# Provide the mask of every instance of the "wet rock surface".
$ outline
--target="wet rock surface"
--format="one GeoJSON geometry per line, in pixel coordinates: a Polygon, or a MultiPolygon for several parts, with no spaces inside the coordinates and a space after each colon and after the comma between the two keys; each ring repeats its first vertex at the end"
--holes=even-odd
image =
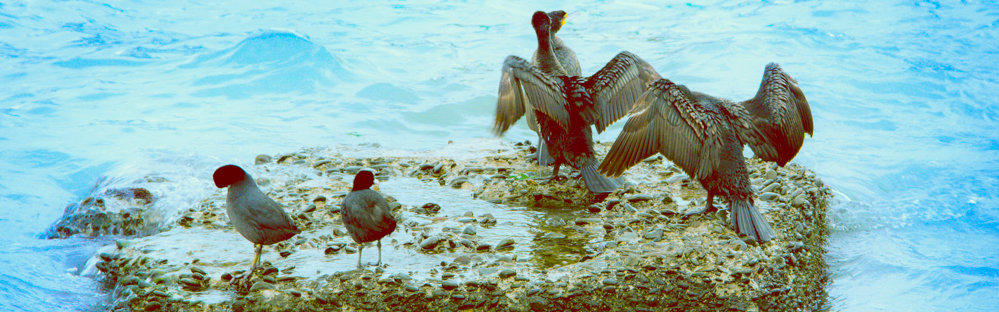
{"type": "Polygon", "coordinates": [[[80,202],[67,206],[63,216],[47,230],[45,234],[47,238],[65,238],[75,235],[91,237],[103,235],[134,235],[151,232],[156,226],[146,221],[144,215],[149,208],[156,200],[155,196],[147,189],[139,187],[132,188],[112,188],[86,198],[80,202]]]}
{"type": "MultiPolygon", "coordinates": [[[[828,270],[823,258],[827,235],[826,209],[831,193],[811,172],[793,163],[784,168],[747,158],[756,195],[755,202],[773,226],[776,238],[762,245],[730,230],[725,205],[716,212],[686,217],[682,212],[703,207],[706,192],[663,158],[653,156],[625,173],[625,186],[601,199],[588,192],[576,173],[563,166],[568,180],[544,181],[551,171],[527,160],[533,150],[527,143],[503,144],[476,157],[392,156],[356,158],[328,149],[314,149],[292,154],[258,156],[248,168],[267,194],[282,204],[304,233],[264,249],[262,268],[247,278],[253,247],[233,230],[224,213],[225,191],[219,191],[184,211],[157,234],[143,237],[123,237],[115,244],[101,249],[87,268],[111,291],[115,310],[160,310],[236,311],[249,310],[452,310],[483,309],[526,311],[601,310],[645,310],[740,311],[815,310],[827,307],[828,270]],[[395,232],[383,240],[384,265],[356,268],[358,247],[343,230],[338,207],[350,188],[351,175],[362,168],[373,168],[400,224],[395,232]]],[[[370,243],[363,250],[362,262],[374,262],[378,250],[370,243]]],[[[598,154],[606,153],[607,145],[597,145],[598,154]]]]}

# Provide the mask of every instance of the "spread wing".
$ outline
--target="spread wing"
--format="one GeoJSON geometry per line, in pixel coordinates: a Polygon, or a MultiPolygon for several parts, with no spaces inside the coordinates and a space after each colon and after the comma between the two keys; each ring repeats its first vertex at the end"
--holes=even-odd
{"type": "Polygon", "coordinates": [[[594,103],[599,113],[596,128],[598,132],[602,132],[611,124],[626,115],[636,101],[646,90],[650,84],[661,78],[652,66],[633,53],[625,51],[620,53],[587,80],[587,86],[593,94],[594,103]]]}
{"type": "Polygon", "coordinates": [[[792,159],[800,149],[806,132],[810,136],[813,132],[812,116],[807,100],[795,80],[785,73],[778,64],[770,63],[766,67],[761,85],[755,97],[743,103],[752,118],[752,122],[765,138],[758,144],[749,144],[757,156],[766,161],[774,161],[783,166],[792,159]]]}
{"type": "Polygon", "coordinates": [[[496,118],[494,124],[494,132],[498,135],[503,133],[527,111],[536,110],[541,112],[557,122],[561,127],[566,128],[568,123],[569,117],[565,107],[566,102],[562,89],[562,80],[544,73],[520,57],[514,56],[508,56],[505,61],[502,70],[497,103],[496,118]]]}
{"type": "Polygon", "coordinates": [[[630,117],[599,168],[600,172],[612,177],[620,176],[624,171],[650,156],[660,153],[669,159],[693,178],[700,179],[708,176],[720,163],[720,155],[724,137],[730,131],[719,117],[718,109],[713,103],[697,101],[687,88],[673,83],[667,79],[660,79],[653,84],[636,102],[630,113],[630,117]]]}

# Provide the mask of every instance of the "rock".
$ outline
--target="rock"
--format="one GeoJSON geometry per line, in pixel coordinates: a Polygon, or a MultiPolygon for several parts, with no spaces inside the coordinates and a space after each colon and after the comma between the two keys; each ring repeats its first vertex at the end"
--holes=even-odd
{"type": "Polygon", "coordinates": [[[458,282],[455,280],[445,280],[447,281],[443,281],[441,287],[445,290],[452,290],[460,286],[458,282]]]}
{"type": "Polygon", "coordinates": [[[516,271],[511,269],[504,269],[498,272],[500,273],[498,274],[500,278],[508,278],[517,275],[516,271]]]}
{"type": "Polygon", "coordinates": [[[760,195],[759,199],[766,201],[773,201],[779,198],[779,195],[775,193],[771,192],[765,192],[761,194],[760,195]]]}
{"type": "Polygon", "coordinates": [[[605,285],[611,286],[615,286],[619,284],[618,280],[612,277],[602,280],[604,281],[601,282],[605,285]]]}
{"type": "Polygon", "coordinates": [[[420,243],[420,247],[425,250],[433,249],[444,239],[442,236],[438,235],[434,235],[425,239],[420,243]]]}
{"type": "Polygon", "coordinates": [[[434,203],[427,203],[420,207],[424,212],[425,210],[425,214],[432,215],[436,215],[441,209],[441,208],[438,204],[434,203]]]}
{"type": "Polygon", "coordinates": [[[513,239],[509,238],[504,238],[506,239],[502,239],[496,246],[496,249],[499,250],[510,248],[513,248],[515,242],[513,239]]]}
{"type": "Polygon", "coordinates": [[[663,230],[659,228],[655,228],[655,229],[645,233],[643,237],[646,239],[650,240],[657,241],[661,240],[663,236],[663,230]]]}
{"type": "Polygon", "coordinates": [[[268,283],[264,281],[258,281],[254,283],[250,289],[250,292],[257,292],[262,290],[266,290],[275,289],[274,285],[272,283],[268,283]]]}
{"type": "Polygon", "coordinates": [[[461,177],[455,178],[455,179],[451,181],[450,186],[453,188],[462,188],[466,183],[470,183],[468,178],[463,176],[461,177]]]}
{"type": "Polygon", "coordinates": [[[794,198],[791,202],[793,206],[801,207],[806,205],[808,202],[807,197],[805,193],[801,193],[794,197],[794,198]]]}
{"type": "Polygon", "coordinates": [[[472,235],[476,235],[476,230],[474,225],[470,225],[466,227],[465,227],[463,231],[462,232],[463,234],[472,235]]]}
{"type": "Polygon", "coordinates": [[[637,203],[642,202],[649,201],[653,199],[653,196],[646,194],[635,194],[627,197],[627,200],[632,203],[637,203]]]}
{"type": "Polygon", "coordinates": [[[556,232],[550,232],[545,234],[541,237],[544,239],[565,239],[567,236],[564,234],[556,232]]]}
{"type": "Polygon", "coordinates": [[[255,165],[260,165],[262,164],[271,162],[271,157],[268,155],[261,154],[261,155],[256,156],[255,161],[255,165]]]}

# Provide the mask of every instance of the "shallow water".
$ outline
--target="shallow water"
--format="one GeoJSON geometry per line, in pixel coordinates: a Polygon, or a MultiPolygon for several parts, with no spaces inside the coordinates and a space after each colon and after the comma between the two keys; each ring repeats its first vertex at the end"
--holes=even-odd
{"type": "MultiPolygon", "coordinates": [[[[841,194],[831,212],[834,231],[828,255],[834,276],[830,290],[836,310],[984,310],[999,304],[999,189],[999,135],[994,126],[998,116],[999,7],[992,3],[949,4],[930,2],[722,2],[662,5],[655,2],[611,2],[470,4],[461,2],[381,2],[343,5],[240,3],[219,6],[186,1],[163,8],[149,2],[0,2],[0,152],[0,263],[12,268],[0,273],[0,310],[94,309],[104,300],[97,282],[79,275],[82,266],[107,239],[45,240],[38,238],[69,204],[84,199],[95,186],[130,185],[147,174],[177,181],[159,207],[182,210],[212,191],[208,173],[222,163],[250,164],[255,155],[296,151],[309,146],[347,146],[362,155],[373,146],[394,150],[437,150],[448,142],[489,138],[500,64],[507,54],[529,57],[535,41],[528,20],[533,10],[563,8],[571,17],[559,35],[579,56],[585,73],[592,72],[625,48],[646,59],[665,77],[699,91],[735,99],[749,98],[756,91],[765,63],[777,62],[800,83],[811,104],[816,130],[794,161],[814,170],[841,194]]],[[[524,125],[517,125],[503,139],[520,141],[535,138],[524,125]]],[[[623,122],[597,138],[612,141],[623,122]]],[[[401,183],[396,197],[405,200],[409,185],[401,183]]]]}

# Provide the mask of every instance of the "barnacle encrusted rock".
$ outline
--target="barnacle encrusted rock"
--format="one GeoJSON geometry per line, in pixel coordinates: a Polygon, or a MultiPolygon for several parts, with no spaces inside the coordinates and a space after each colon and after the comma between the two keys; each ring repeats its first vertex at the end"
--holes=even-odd
{"type": "MultiPolygon", "coordinates": [[[[224,192],[217,192],[186,210],[161,233],[145,237],[123,238],[119,243],[99,250],[89,269],[111,290],[115,310],[196,310],[203,311],[276,310],[463,310],[467,309],[530,310],[653,310],[676,309],[699,311],[737,310],[746,311],[817,310],[827,306],[828,269],[822,257],[827,236],[826,211],[831,192],[813,173],[795,164],[782,167],[748,158],[757,205],[770,221],[776,235],[770,243],[760,244],[729,229],[727,211],[686,217],[682,212],[703,206],[706,191],[661,157],[650,158],[625,173],[629,183],[604,198],[596,198],[566,169],[568,179],[549,182],[539,179],[551,173],[528,159],[534,150],[527,143],[503,144],[476,156],[395,156],[376,150],[367,158],[349,157],[331,149],[312,149],[292,154],[257,157],[254,170],[267,194],[284,205],[303,232],[294,238],[265,248],[263,269],[249,280],[241,280],[253,248],[230,227],[224,212],[224,192]],[[344,233],[338,206],[350,188],[350,176],[362,168],[374,168],[401,226],[383,241],[386,266],[355,269],[357,245],[344,233]]],[[[598,145],[598,154],[606,151],[607,145],[598,145]]]]}

